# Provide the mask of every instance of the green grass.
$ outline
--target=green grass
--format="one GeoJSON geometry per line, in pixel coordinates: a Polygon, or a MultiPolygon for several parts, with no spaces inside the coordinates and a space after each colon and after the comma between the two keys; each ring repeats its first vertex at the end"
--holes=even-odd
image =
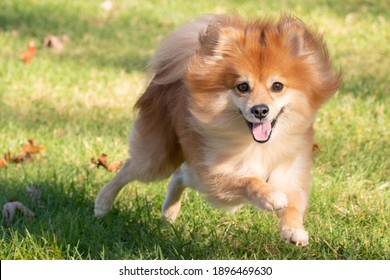
{"type": "Polygon", "coordinates": [[[99,7],[100,1],[30,0],[1,0],[0,5],[0,156],[9,149],[15,153],[26,140],[32,138],[47,147],[43,155],[46,160],[0,168],[0,207],[14,197],[36,212],[37,218],[28,219],[18,215],[10,226],[0,226],[0,259],[390,259],[390,160],[390,87],[390,6],[388,1],[341,1],[337,0],[307,1],[205,1],[116,1],[110,14],[99,7]],[[201,14],[236,11],[246,16],[278,15],[280,11],[290,11],[317,28],[323,31],[336,66],[343,69],[344,81],[339,93],[319,112],[316,122],[316,139],[322,149],[315,159],[311,201],[305,223],[311,237],[309,247],[299,248],[280,242],[277,217],[269,213],[260,213],[248,206],[231,216],[211,207],[196,192],[188,191],[184,194],[182,211],[175,225],[164,224],[160,219],[160,209],[165,193],[166,181],[149,184],[132,183],[119,196],[112,212],[102,219],[93,218],[93,203],[98,191],[114,175],[89,164],[90,159],[105,151],[111,160],[124,160],[127,155],[127,136],[134,117],[132,106],[145,87],[147,62],[152,56],[160,39],[181,24],[201,14]],[[40,42],[49,34],[69,36],[64,52],[56,54],[42,47],[40,42]],[[19,55],[33,39],[39,47],[37,56],[27,65],[20,61],[19,55]],[[42,207],[35,206],[24,189],[29,184],[42,191],[42,207]]]}

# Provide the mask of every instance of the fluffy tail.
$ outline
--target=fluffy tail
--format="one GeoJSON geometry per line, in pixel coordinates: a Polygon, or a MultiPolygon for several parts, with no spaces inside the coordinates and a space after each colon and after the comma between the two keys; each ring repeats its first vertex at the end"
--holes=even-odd
{"type": "Polygon", "coordinates": [[[170,84],[184,77],[191,57],[200,47],[199,36],[203,33],[205,33],[210,23],[216,16],[208,15],[199,18],[196,20],[178,29],[165,39],[155,57],[151,62],[150,65],[153,83],[160,84],[170,84]]]}

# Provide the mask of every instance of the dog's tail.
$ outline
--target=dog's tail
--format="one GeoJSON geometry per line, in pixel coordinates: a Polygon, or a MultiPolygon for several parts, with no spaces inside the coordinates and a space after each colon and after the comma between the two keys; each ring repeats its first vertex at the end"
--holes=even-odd
{"type": "Polygon", "coordinates": [[[170,84],[183,78],[186,72],[188,64],[192,55],[200,48],[200,43],[199,38],[201,34],[205,33],[210,23],[216,16],[206,15],[180,28],[175,31],[163,41],[159,50],[150,64],[150,72],[153,83],[160,84],[170,84]]]}

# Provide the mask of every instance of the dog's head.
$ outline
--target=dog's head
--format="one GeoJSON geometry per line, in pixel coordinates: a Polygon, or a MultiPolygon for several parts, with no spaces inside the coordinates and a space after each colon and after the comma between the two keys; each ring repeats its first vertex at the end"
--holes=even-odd
{"type": "Polygon", "coordinates": [[[192,114],[198,123],[206,129],[215,131],[228,137],[242,130],[242,127],[249,127],[253,140],[262,143],[268,142],[277,131],[286,131],[290,134],[299,133],[311,126],[316,111],[339,87],[341,80],[341,75],[332,72],[330,59],[321,36],[310,31],[300,20],[287,16],[282,16],[276,23],[270,20],[245,23],[238,17],[222,17],[212,20],[205,33],[200,35],[198,52],[193,56],[188,67],[187,80],[191,92],[190,99],[190,105],[192,114]]]}

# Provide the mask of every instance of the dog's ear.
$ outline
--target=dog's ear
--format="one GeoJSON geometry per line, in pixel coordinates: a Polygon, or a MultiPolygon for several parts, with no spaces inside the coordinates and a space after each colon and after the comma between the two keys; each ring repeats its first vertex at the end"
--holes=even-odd
{"type": "Polygon", "coordinates": [[[245,35],[242,31],[243,27],[243,23],[241,19],[237,16],[226,16],[222,15],[220,16],[216,16],[209,24],[206,32],[200,34],[199,38],[200,46],[200,54],[204,56],[213,57],[213,60],[217,60],[221,58],[229,51],[231,51],[232,42],[236,42],[238,40],[244,39],[245,35]]]}
{"type": "Polygon", "coordinates": [[[310,33],[304,23],[298,19],[294,18],[295,17],[284,15],[286,16],[282,16],[278,23],[277,28],[282,37],[284,41],[285,46],[289,49],[290,56],[301,56],[305,55],[309,53],[313,46],[314,41],[310,33]]]}
{"type": "Polygon", "coordinates": [[[288,16],[282,16],[277,25],[277,29],[282,39],[285,46],[289,50],[290,56],[297,57],[305,56],[304,60],[311,70],[310,71],[316,76],[314,85],[312,90],[316,97],[317,105],[321,104],[337,91],[340,86],[342,79],[341,71],[334,73],[332,70],[332,64],[324,41],[321,34],[310,30],[301,20],[288,16]]]}
{"type": "Polygon", "coordinates": [[[214,52],[217,47],[220,35],[219,34],[221,26],[221,25],[220,21],[216,20],[212,20],[214,21],[211,21],[207,28],[206,32],[200,34],[199,37],[200,47],[201,45],[200,51],[203,56],[211,56],[215,53],[214,52]]]}

